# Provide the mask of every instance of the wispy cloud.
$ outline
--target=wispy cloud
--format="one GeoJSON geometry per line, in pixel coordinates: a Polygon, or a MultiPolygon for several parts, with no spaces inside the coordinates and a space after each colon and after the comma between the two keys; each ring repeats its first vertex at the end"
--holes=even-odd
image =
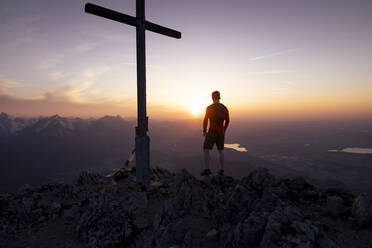
{"type": "Polygon", "coordinates": [[[10,94],[12,89],[14,88],[18,88],[23,87],[23,83],[22,85],[21,83],[4,77],[5,76],[0,75],[0,94],[10,94]]]}
{"type": "Polygon", "coordinates": [[[37,68],[42,69],[50,69],[55,67],[60,63],[61,63],[64,57],[64,55],[60,54],[55,54],[41,61],[37,64],[37,68]]]}
{"type": "Polygon", "coordinates": [[[286,70],[282,70],[278,69],[276,70],[271,70],[257,71],[253,71],[247,72],[247,74],[254,75],[267,75],[280,74],[293,72],[294,71],[286,70]]]}
{"type": "Polygon", "coordinates": [[[84,53],[90,51],[95,48],[95,44],[87,42],[83,42],[85,43],[81,43],[72,48],[72,52],[77,53],[84,53]]]}
{"type": "Polygon", "coordinates": [[[271,90],[274,94],[278,95],[282,95],[287,94],[294,90],[295,88],[295,83],[291,81],[285,81],[278,83],[276,86],[271,88],[271,90]]]}
{"type": "MultiPolygon", "coordinates": [[[[49,80],[55,80],[61,82],[59,83],[65,82],[57,88],[54,87],[50,88],[44,88],[40,96],[42,98],[46,98],[50,100],[64,100],[68,99],[72,101],[82,102],[88,99],[97,98],[93,96],[92,91],[94,91],[94,86],[102,75],[109,71],[109,67],[103,66],[98,67],[92,67],[86,68],[82,70],[74,75],[66,75],[59,71],[51,72],[47,74],[49,80]]],[[[104,98],[100,97],[101,101],[104,98]]]]}
{"type": "Polygon", "coordinates": [[[63,78],[63,73],[59,71],[55,71],[48,73],[47,76],[50,81],[57,81],[63,78]]]}
{"type": "Polygon", "coordinates": [[[0,101],[1,111],[3,111],[13,115],[26,116],[30,116],[51,115],[58,114],[66,116],[97,117],[98,116],[123,114],[126,116],[135,116],[135,104],[127,101],[119,102],[110,101],[92,102],[76,102],[70,99],[66,95],[66,91],[67,93],[71,90],[66,87],[65,91],[62,90],[58,92],[48,92],[37,98],[23,98],[8,94],[0,94],[0,101]]]}
{"type": "Polygon", "coordinates": [[[277,52],[267,54],[259,56],[249,58],[250,61],[255,61],[264,59],[274,57],[280,56],[288,53],[293,52],[296,50],[294,49],[288,49],[286,50],[285,50],[277,52]]]}

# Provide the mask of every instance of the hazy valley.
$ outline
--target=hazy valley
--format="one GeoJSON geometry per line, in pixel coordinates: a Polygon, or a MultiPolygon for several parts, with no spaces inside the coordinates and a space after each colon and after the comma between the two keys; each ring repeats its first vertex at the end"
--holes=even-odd
{"type": "MultiPolygon", "coordinates": [[[[231,144],[237,143],[246,148],[248,152],[241,152],[226,148],[226,174],[236,177],[244,176],[254,169],[261,167],[269,168],[274,175],[285,177],[301,176],[318,186],[348,188],[354,192],[367,191],[371,192],[372,184],[372,154],[359,154],[343,152],[333,152],[328,150],[339,150],[350,147],[372,148],[372,120],[293,122],[234,122],[233,119],[226,135],[226,143],[231,144]]],[[[12,117],[2,113],[0,117],[0,156],[1,192],[12,191],[24,184],[39,184],[49,182],[69,181],[77,176],[80,171],[87,169],[107,174],[120,167],[127,158],[134,147],[134,133],[135,121],[119,117],[106,116],[102,118],[92,119],[68,118],[56,116],[29,119],[12,117]]],[[[169,121],[150,121],[151,153],[151,165],[166,168],[173,172],[185,168],[197,177],[203,167],[201,120],[169,121]]],[[[216,153],[214,150],[212,171],[216,171],[218,167],[216,153]]]]}

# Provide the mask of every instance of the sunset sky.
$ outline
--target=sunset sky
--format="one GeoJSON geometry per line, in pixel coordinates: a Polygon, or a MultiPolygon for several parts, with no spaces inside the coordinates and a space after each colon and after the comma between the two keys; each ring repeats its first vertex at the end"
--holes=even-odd
{"type": "MultiPolygon", "coordinates": [[[[276,119],[363,118],[372,117],[372,1],[368,0],[291,0],[254,1],[248,0],[147,0],[146,5],[146,17],[149,21],[181,31],[183,37],[179,40],[148,32],[146,34],[148,114],[153,119],[173,119],[199,117],[210,102],[211,91],[220,90],[223,102],[228,107],[233,118],[240,119],[276,119]]],[[[19,116],[34,116],[59,114],[65,116],[95,117],[106,115],[136,116],[136,75],[135,28],[88,14],[83,11],[86,1],[72,0],[2,0],[0,11],[0,111],[19,116]]],[[[93,0],[89,2],[135,16],[135,0],[93,0]]]]}

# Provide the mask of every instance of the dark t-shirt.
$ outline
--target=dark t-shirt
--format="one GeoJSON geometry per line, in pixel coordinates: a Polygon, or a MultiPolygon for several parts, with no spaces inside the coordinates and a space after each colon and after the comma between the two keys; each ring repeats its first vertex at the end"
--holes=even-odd
{"type": "Polygon", "coordinates": [[[203,128],[205,132],[208,125],[208,119],[210,123],[208,132],[214,133],[217,134],[223,134],[225,131],[229,123],[229,113],[227,107],[220,103],[213,103],[207,107],[206,112],[203,123],[203,128]],[[225,125],[224,123],[225,120],[225,125]]]}

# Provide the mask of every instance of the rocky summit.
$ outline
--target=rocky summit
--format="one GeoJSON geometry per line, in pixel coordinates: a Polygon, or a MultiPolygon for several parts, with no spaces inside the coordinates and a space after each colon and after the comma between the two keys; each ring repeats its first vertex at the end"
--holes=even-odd
{"type": "Polygon", "coordinates": [[[266,169],[259,169],[238,180],[227,176],[215,176],[198,179],[184,170],[176,174],[156,167],[151,173],[151,185],[143,188],[135,182],[135,171],[127,171],[122,178],[114,180],[91,172],[82,172],[74,184],[50,184],[34,187],[25,186],[14,193],[0,195],[0,247],[166,247],[261,247],[266,248],[287,247],[316,247],[325,248],[348,247],[372,247],[372,196],[367,194],[354,195],[339,189],[317,189],[301,178],[287,179],[276,178],[266,169]]]}

